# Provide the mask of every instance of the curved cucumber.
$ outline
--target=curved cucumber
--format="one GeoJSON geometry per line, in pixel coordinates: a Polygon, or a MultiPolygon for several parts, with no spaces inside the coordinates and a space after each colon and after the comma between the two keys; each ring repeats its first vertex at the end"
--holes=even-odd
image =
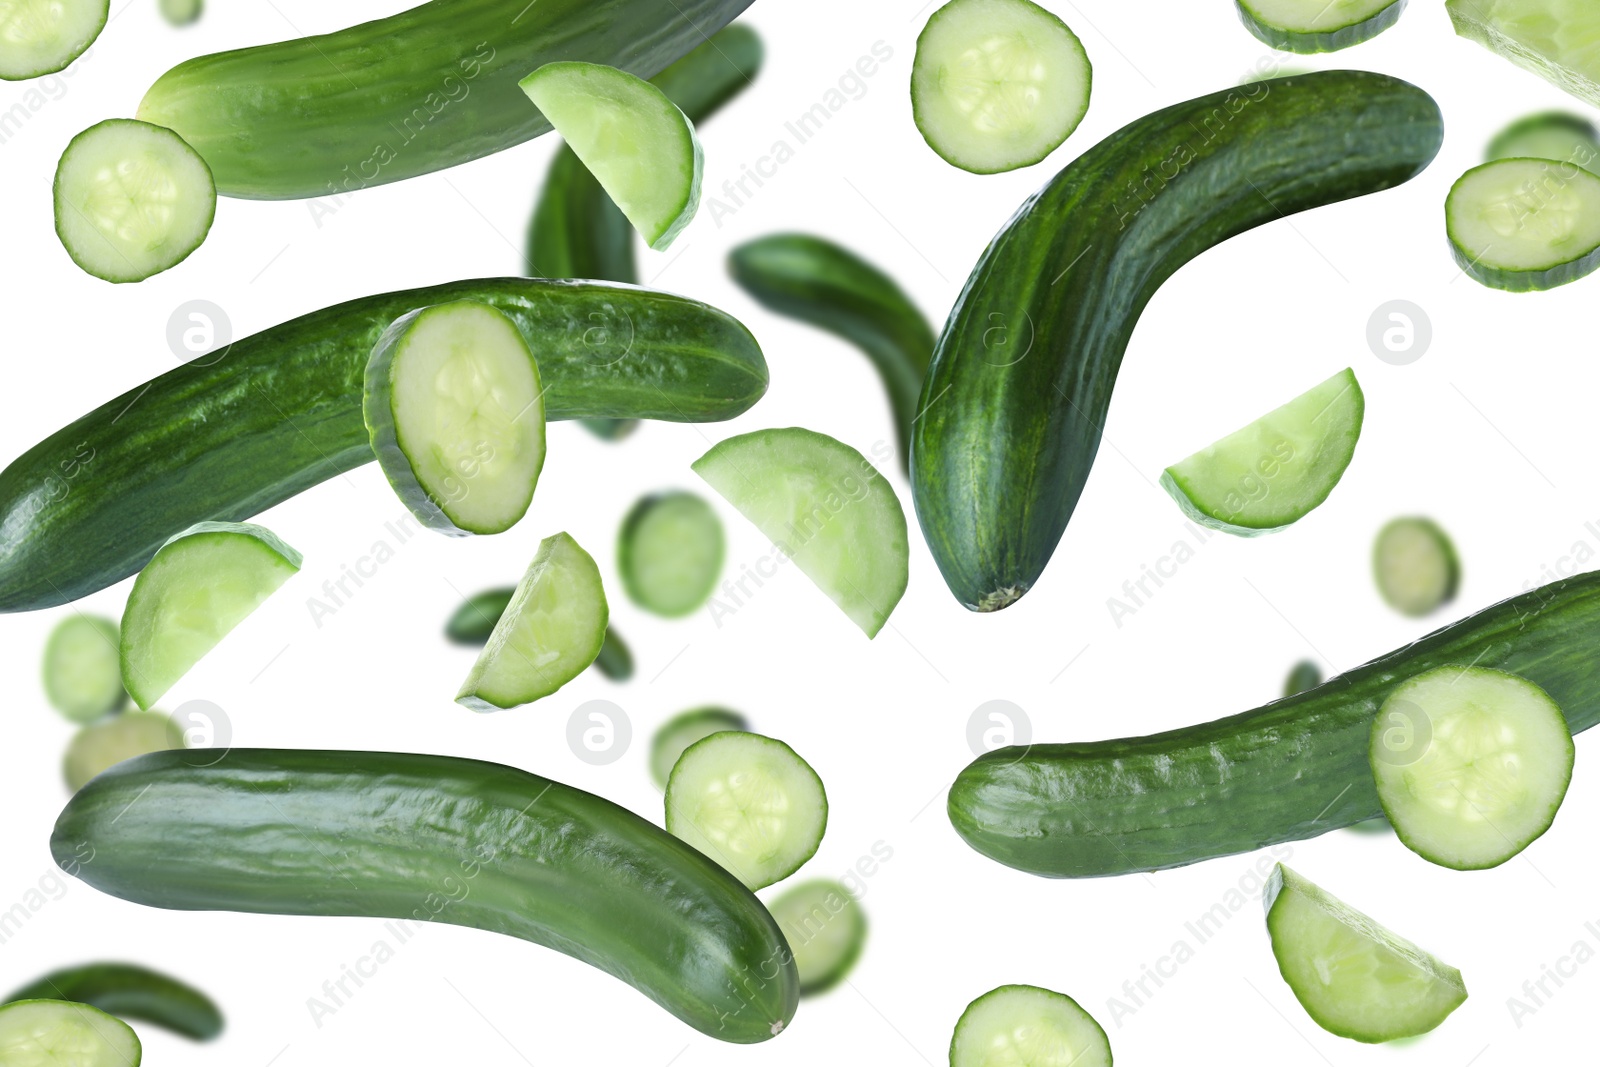
{"type": "Polygon", "coordinates": [[[208,1040],[217,1036],[223,1028],[223,1018],[215,1003],[201,991],[177,979],[136,964],[108,962],[87,964],[55,971],[12,993],[5,1001],[52,999],[87,1004],[114,1016],[152,1023],[196,1040],[208,1040]]]}
{"type": "Polygon", "coordinates": [[[726,731],[748,731],[749,724],[745,717],[737,712],[719,707],[706,707],[692,709],[678,714],[659,727],[652,738],[650,761],[652,776],[660,788],[666,789],[673,768],[685,750],[700,740],[714,733],[726,731]]]}
{"type": "Polygon", "coordinates": [[[859,904],[848,888],[833,879],[815,879],[792,887],[770,902],[769,909],[783,931],[792,953],[799,977],[801,997],[815,995],[832,989],[846,978],[863,951],[867,934],[867,922],[859,904]]]}
{"type": "Polygon", "coordinates": [[[640,607],[669,619],[687,616],[707,601],[722,571],[725,551],[724,530],[720,520],[705,499],[684,490],[648,495],[637,502],[625,517],[618,539],[618,567],[627,596],[640,607]]]}
{"type": "Polygon", "coordinates": [[[1475,41],[1505,59],[1540,76],[1572,94],[1600,108],[1600,51],[1595,47],[1600,40],[1600,8],[1585,0],[1447,0],[1446,7],[1458,36],[1475,41]]]}
{"type": "Polygon", "coordinates": [[[26,80],[61,71],[91,46],[108,21],[109,0],[9,0],[0,9],[0,80],[26,80]]]}
{"type": "Polygon", "coordinates": [[[70,721],[81,724],[90,723],[121,707],[128,698],[122,683],[119,653],[119,624],[105,618],[74,613],[60,621],[51,632],[45,647],[42,676],[45,693],[52,706],[70,721]]]}
{"type": "Polygon", "coordinates": [[[82,727],[69,743],[63,761],[63,776],[69,790],[76,792],[100,773],[121,762],[150,752],[185,748],[185,738],[177,724],[165,713],[150,711],[131,711],[82,727]]]}
{"type": "Polygon", "coordinates": [[[1469,171],[1452,186],[1445,205],[1447,232],[1455,259],[1464,272],[1486,286],[1513,292],[1540,291],[1571,283],[1600,269],[1600,177],[1573,162],[1515,158],[1492,161],[1469,171]]]}
{"type": "Polygon", "coordinates": [[[1314,54],[1341,50],[1370,40],[1397,23],[1409,0],[1235,0],[1241,21],[1250,32],[1269,47],[1301,54],[1314,54]]]}
{"type": "Polygon", "coordinates": [[[0,1063],[12,1067],[139,1067],[142,1057],[142,1047],[134,1031],[124,1022],[89,1005],[48,999],[23,1001],[0,1005],[0,1063]]]}
{"type": "Polygon", "coordinates": [[[489,304],[511,316],[537,353],[547,419],[639,417],[681,422],[730,419],[751,407],[767,389],[767,366],[754,339],[740,322],[700,302],[635,288],[523,279],[456,282],[349,301],[276,326],[174,369],[106,403],[37,444],[0,473],[0,611],[31,610],[72,601],[137,571],[170,536],[200,520],[248,518],[310,487],[374,459],[360,405],[365,368],[379,336],[395,319],[417,308],[463,299],[489,304]]]}
{"type": "Polygon", "coordinates": [[[1426,518],[1404,517],[1390,521],[1380,531],[1375,541],[1373,553],[1374,576],[1380,594],[1386,603],[1400,613],[1414,617],[1426,616],[1454,599],[1460,582],[1459,560],[1452,541],[1437,524],[1426,518]]]}
{"type": "Polygon", "coordinates": [[[1587,118],[1567,112],[1553,111],[1534,114],[1515,121],[1495,136],[1485,150],[1485,162],[1511,158],[1533,158],[1572,163],[1600,176],[1600,130],[1587,118]]]}
{"type": "Polygon", "coordinates": [[[993,611],[1014,603],[1038,580],[1073,514],[1097,450],[1120,363],[1140,314],[1159,286],[1186,262],[1223,240],[1288,214],[1382,190],[1407,181],[1429,164],[1442,143],[1442,117],[1432,97],[1401,80],[1366,72],[1336,71],[1258,82],[1170,107],[1136,121],[1082,154],[1024,206],[980,258],[938,342],[924,387],[912,445],[913,500],[928,545],[953,595],[972,610],[993,611]]]}
{"type": "Polygon", "coordinates": [[[996,988],[970,1003],[956,1024],[950,1050],[950,1067],[1000,1067],[1024,1063],[1030,1067],[1112,1067],[1112,1053],[1107,1035],[1098,1022],[1069,996],[1035,986],[1007,985],[996,988]]]}
{"type": "Polygon", "coordinates": [[[781,933],[765,907],[732,876],[672,835],[602,798],[513,768],[474,760],[418,754],[236,748],[213,766],[190,766],[171,754],[153,754],[115,769],[76,795],[57,820],[51,846],[58,862],[101,891],[156,908],[306,915],[379,916],[408,921],[437,921],[503,933],[556,949],[623,979],[694,1028],[725,1041],[752,1043],[774,1037],[793,1018],[798,982],[781,933]],[[82,842],[95,850],[92,864],[74,860],[82,842]]]}

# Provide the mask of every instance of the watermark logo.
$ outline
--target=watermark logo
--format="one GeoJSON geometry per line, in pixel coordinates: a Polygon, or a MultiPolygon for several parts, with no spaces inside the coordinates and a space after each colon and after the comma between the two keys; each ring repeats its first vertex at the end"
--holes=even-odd
{"type": "Polygon", "coordinates": [[[628,751],[632,736],[631,722],[624,709],[611,701],[596,699],[580,704],[568,718],[566,733],[568,746],[575,756],[586,763],[597,766],[608,765],[617,761],[628,751]]]}
{"type": "Polygon", "coordinates": [[[231,322],[227,314],[219,305],[205,299],[194,299],[176,307],[167,321],[166,336],[169,348],[177,358],[201,366],[211,366],[225,357],[232,340],[231,322]]]}
{"type": "Polygon", "coordinates": [[[1432,334],[1431,319],[1420,306],[1405,300],[1391,300],[1375,309],[1367,323],[1366,334],[1369,347],[1380,360],[1391,365],[1402,366],[1418,362],[1431,346],[1432,334]]]}
{"type": "Polygon", "coordinates": [[[199,699],[184,701],[168,716],[182,734],[185,749],[196,753],[184,761],[191,766],[211,766],[221,761],[230,752],[232,736],[231,721],[221,707],[210,701],[199,699]]]}
{"type": "Polygon", "coordinates": [[[1415,763],[1425,755],[1431,744],[1433,734],[1431,720],[1423,708],[1411,701],[1401,698],[1387,701],[1379,713],[1380,733],[1371,750],[1372,759],[1394,766],[1408,766],[1415,763]]]}
{"type": "Polygon", "coordinates": [[[996,699],[980,704],[969,717],[966,729],[967,742],[974,755],[980,756],[997,749],[1014,746],[1028,746],[1031,742],[1031,722],[1026,712],[1018,705],[1009,701],[996,699]]]}

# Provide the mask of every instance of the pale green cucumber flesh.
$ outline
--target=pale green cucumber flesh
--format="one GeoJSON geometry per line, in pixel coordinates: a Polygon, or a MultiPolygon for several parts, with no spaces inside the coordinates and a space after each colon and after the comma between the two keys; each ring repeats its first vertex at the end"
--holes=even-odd
{"type": "Polygon", "coordinates": [[[636,503],[624,521],[618,543],[618,564],[626,593],[636,605],[669,619],[690,614],[707,601],[724,567],[725,539],[721,522],[707,501],[690,492],[676,491],[647,496],[636,503]]]}
{"type": "Polygon", "coordinates": [[[832,879],[817,879],[797,884],[769,902],[768,907],[786,937],[799,977],[801,996],[815,995],[833,988],[845,979],[858,960],[863,950],[867,933],[867,924],[863,911],[849,888],[832,879]]]}
{"type": "Polygon", "coordinates": [[[1446,203],[1447,231],[1455,257],[1465,272],[1484,285],[1516,292],[1543,290],[1572,282],[1600,268],[1600,178],[1576,163],[1527,158],[1493,160],[1469,171],[1452,187],[1446,203]]]}
{"type": "Polygon", "coordinates": [[[1353,457],[1364,417],[1364,396],[1352,370],[1347,369],[1250,424],[1166,469],[1160,482],[1187,515],[1204,526],[1247,537],[1286,528],[1324,502],[1340,480],[1353,457]]]}
{"type": "Polygon", "coordinates": [[[198,21],[203,11],[203,0],[160,0],[159,7],[163,18],[173,26],[186,26],[198,21]]]}
{"type": "Polygon", "coordinates": [[[1453,599],[1459,583],[1460,567],[1453,543],[1437,524],[1425,518],[1405,517],[1393,520],[1380,530],[1374,546],[1374,575],[1380,595],[1391,607],[1405,615],[1417,617],[1429,614],[1453,599]]]}
{"type": "Polygon", "coordinates": [[[1341,50],[1371,39],[1395,24],[1406,7],[1407,0],[1236,0],[1236,6],[1242,22],[1251,33],[1270,47],[1301,54],[1313,54],[1341,50]]]}
{"type": "Polygon", "coordinates": [[[729,731],[748,731],[748,720],[739,713],[722,707],[701,707],[679,713],[658,728],[652,739],[650,759],[652,777],[662,789],[666,788],[673,768],[685,750],[700,740],[714,733],[729,731]]]}
{"type": "Polygon", "coordinates": [[[0,0],[0,80],[25,80],[61,71],[86,50],[98,36],[108,20],[109,0],[0,0]]]}
{"type": "Polygon", "coordinates": [[[43,660],[43,684],[47,698],[53,707],[70,721],[81,724],[91,722],[121,707],[127,698],[121,679],[118,625],[109,619],[75,613],[57,623],[47,640],[43,660]]]}
{"type": "Polygon", "coordinates": [[[155,711],[131,711],[82,727],[69,743],[63,762],[63,777],[70,791],[75,792],[97,775],[119,763],[150,752],[185,747],[185,739],[177,724],[166,713],[155,711]]]}
{"type": "Polygon", "coordinates": [[[1600,6],[1589,0],[1448,0],[1446,7],[1458,35],[1474,41],[1511,62],[1542,77],[1575,96],[1600,108],[1600,6]]]}
{"type": "Polygon", "coordinates": [[[1111,1067],[1113,1061],[1108,1036],[1096,1020],[1067,995],[1029,985],[1005,985],[997,988],[972,1001],[957,1022],[950,1049],[950,1067],[1111,1067]]]}
{"type": "Polygon", "coordinates": [[[1485,152],[1485,162],[1513,158],[1532,158],[1572,163],[1600,175],[1600,132],[1589,119],[1568,112],[1552,111],[1531,115],[1510,124],[1491,141],[1485,152]]]}
{"type": "Polygon", "coordinates": [[[908,580],[909,545],[904,511],[888,483],[858,451],[832,438],[803,428],[761,430],[724,440],[692,464],[692,468],[771,540],[781,556],[791,560],[871,638],[878,633],[905,591],[908,580]]]}
{"type": "Polygon", "coordinates": [[[1435,1028],[1468,997],[1459,971],[1373,921],[1280,863],[1263,894],[1271,943],[1282,976],[1311,1019],[1332,1034],[1374,1044],[1419,1035],[1435,1028]]]}
{"type": "Polygon", "coordinates": [[[666,829],[720,865],[753,890],[774,884],[798,870],[817,850],[825,832],[828,808],[823,784],[815,772],[788,744],[749,732],[728,731],[711,734],[688,747],[673,766],[665,793],[666,829]]]}
{"type": "Polygon", "coordinates": [[[918,39],[912,75],[911,94],[915,121],[929,147],[953,166],[978,174],[999,173],[1038,163],[1052,152],[1079,126],[1090,104],[1092,67],[1080,40],[1058,17],[1028,0],[950,0],[931,17],[918,39]]]}
{"type": "Polygon", "coordinates": [[[89,1005],[55,1000],[26,1000],[0,1005],[0,1063],[8,1067],[139,1067],[142,1056],[141,1045],[135,1033],[126,1023],[89,1005]]]}

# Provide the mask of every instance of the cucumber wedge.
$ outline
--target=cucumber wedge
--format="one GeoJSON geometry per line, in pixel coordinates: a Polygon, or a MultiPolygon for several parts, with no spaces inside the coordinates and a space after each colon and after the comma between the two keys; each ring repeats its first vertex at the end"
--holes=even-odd
{"type": "Polygon", "coordinates": [[[950,1050],[950,1067],[1111,1067],[1113,1061],[1108,1036],[1096,1020],[1069,996],[1035,986],[1006,984],[972,1001],[957,1022],[950,1050]]]}
{"type": "Polygon", "coordinates": [[[658,728],[652,740],[650,758],[651,774],[659,787],[666,788],[673,768],[685,750],[700,740],[714,733],[726,731],[748,731],[749,725],[745,717],[737,712],[722,707],[704,707],[689,710],[678,714],[658,728]]]}
{"type": "Polygon", "coordinates": [[[1478,667],[1441,667],[1424,673],[1397,687],[1385,701],[1373,724],[1369,754],[1380,803],[1400,839],[1408,848],[1434,863],[1461,871],[1497,867],[1523,850],[1551,827],[1571,780],[1575,751],[1571,733],[1560,708],[1540,686],[1510,673],[1478,667]]]}
{"type": "Polygon", "coordinates": [[[109,0],[0,0],[0,80],[26,80],[61,71],[88,49],[108,21],[109,0]]]}
{"type": "Polygon", "coordinates": [[[699,203],[704,154],[691,122],[656,85],[613,67],[584,62],[557,62],[543,65],[518,83],[652,249],[665,250],[694,216],[699,203]]]}
{"type": "Polygon", "coordinates": [[[1304,394],[1164,471],[1160,482],[1188,517],[1205,526],[1244,537],[1278,531],[1297,521],[1326,500],[1352,460],[1364,418],[1364,396],[1352,370],[1348,368],[1304,394]]]}
{"type": "Polygon", "coordinates": [[[1381,596],[1395,610],[1412,617],[1426,616],[1454,599],[1460,580],[1460,566],[1453,542],[1437,524],[1426,518],[1402,517],[1391,521],[1380,530],[1374,546],[1373,561],[1375,579],[1381,596]]]}
{"type": "Polygon", "coordinates": [[[122,683],[119,653],[119,632],[117,624],[109,619],[75,613],[57,623],[47,640],[43,660],[43,684],[47,698],[53,707],[70,721],[81,724],[92,722],[121,707],[128,698],[122,683]]]}
{"type": "Polygon", "coordinates": [[[1600,175],[1600,132],[1589,119],[1568,112],[1551,111],[1531,115],[1512,123],[1497,135],[1486,148],[1485,162],[1515,158],[1533,158],[1572,163],[1600,175]]]}
{"type": "Polygon", "coordinates": [[[637,502],[624,520],[618,542],[618,566],[626,593],[635,604],[662,617],[675,618],[690,614],[706,602],[720,576],[724,562],[725,540],[722,524],[709,504],[697,495],[682,491],[648,495],[637,502]]]}
{"type": "Polygon", "coordinates": [[[366,369],[362,411],[380,467],[401,499],[424,526],[451,535],[500,533],[512,527],[527,513],[545,457],[544,391],[535,358],[517,324],[496,307],[479,302],[458,301],[413,311],[401,317],[380,336],[366,369]]]}
{"type": "Polygon", "coordinates": [[[65,1000],[92,1006],[120,1018],[149,1022],[198,1041],[216,1037],[223,1029],[223,1018],[215,1003],[199,990],[175,978],[136,964],[108,962],[86,964],[54,971],[13,992],[0,1003],[37,999],[65,1000]]]}
{"type": "Polygon", "coordinates": [[[909,545],[904,510],[887,482],[858,451],[830,437],[802,428],[759,430],[722,441],[691,465],[693,469],[758,528],[786,559],[790,559],[871,638],[877,634],[904,593],[908,580],[909,545]]]}
{"type": "Polygon", "coordinates": [[[30,1000],[0,1005],[0,1063],[8,1067],[139,1067],[142,1057],[142,1047],[135,1033],[126,1023],[89,1005],[56,1000],[30,1000]]]}
{"type": "Polygon", "coordinates": [[[76,792],[96,776],[116,764],[150,752],[186,747],[183,732],[166,713],[149,711],[130,711],[83,727],[74,736],[67,748],[63,762],[63,776],[69,790],[76,792]]]}
{"type": "Polygon", "coordinates": [[[1453,185],[1446,202],[1447,230],[1454,256],[1464,272],[1486,286],[1514,292],[1547,290],[1574,281],[1600,269],[1600,177],[1573,163],[1538,159],[1515,158],[1492,161],[1470,170],[1453,185]]]}
{"type": "Polygon", "coordinates": [[[1407,0],[1236,0],[1237,11],[1245,27],[1262,42],[1275,49],[1302,54],[1325,53],[1344,49],[1371,39],[1395,24],[1406,7],[1407,0]]]}
{"type": "Polygon", "coordinates": [[[302,555],[265,528],[253,524],[202,522],[169,539],[136,578],[123,616],[120,639],[122,675],[126,688],[140,709],[148,709],[224,637],[300,569],[302,555]]]}
{"type": "Polygon", "coordinates": [[[1589,0],[1448,0],[1446,5],[1457,35],[1474,41],[1507,60],[1542,77],[1575,96],[1600,108],[1600,19],[1600,6],[1589,0]]]}
{"type": "Polygon", "coordinates": [[[848,888],[833,879],[816,879],[791,887],[767,905],[788,942],[799,977],[799,990],[802,997],[819,994],[835,987],[846,978],[863,951],[867,932],[867,924],[863,911],[848,888]]]}
{"type": "Polygon", "coordinates": [[[1263,894],[1271,943],[1283,978],[1312,1019],[1328,1032],[1369,1044],[1420,1035],[1435,1028],[1468,997],[1459,971],[1381,926],[1291,870],[1278,864],[1263,894]]]}
{"type": "Polygon", "coordinates": [[[565,532],[544,539],[455,700],[474,711],[487,712],[524,705],[555,692],[594,662],[604,642],[609,612],[598,569],[592,558],[565,532]]]}

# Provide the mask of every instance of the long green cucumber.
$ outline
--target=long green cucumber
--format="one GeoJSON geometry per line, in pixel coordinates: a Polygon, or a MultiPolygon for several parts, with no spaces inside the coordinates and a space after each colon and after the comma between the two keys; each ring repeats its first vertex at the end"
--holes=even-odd
{"type": "Polygon", "coordinates": [[[458,282],[353,300],[291,320],[186,363],[103,405],[39,442],[0,473],[0,611],[30,610],[66,603],[136,572],[168,537],[200,520],[240,521],[374,457],[361,411],[364,369],[378,336],[394,319],[416,308],[460,299],[488,303],[509,315],[527,335],[539,358],[547,419],[609,417],[708,422],[733,418],[759,400],[767,385],[767,367],[753,336],[736,319],[697,301],[641,289],[530,279],[495,279],[458,282]]]}
{"type": "Polygon", "coordinates": [[[1185,263],[1224,240],[1285,215],[1398,186],[1424,169],[1442,145],[1442,118],[1429,95],[1404,81],[1369,72],[1331,71],[1256,82],[1164,109],[1128,125],[1079,157],[1023,206],[980,258],[938,341],[923,388],[912,446],[913,497],[924,535],[952,593],[973,611],[997,611],[1024,595],[1044,570],[1075,509],[1096,454],[1122,357],[1141,313],[1159,286],[1185,263]]]}
{"type": "Polygon", "coordinates": [[[1543,688],[1562,710],[1574,734],[1600,722],[1600,673],[1593,670],[1593,649],[1600,644],[1600,571],[1557,581],[1501,602],[1311,689],[1229,718],[1139,738],[997,749],[962,770],[949,793],[948,814],[957,831],[977,851],[1008,866],[1052,878],[1102,876],[1163,869],[1314,836],[1383,815],[1369,760],[1370,729],[1382,703],[1404,681],[1436,667],[1473,665],[1517,674],[1543,688]]]}
{"type": "Polygon", "coordinates": [[[131,1020],[150,1022],[196,1040],[209,1040],[223,1029],[223,1018],[215,1003],[199,990],[175,978],[136,964],[104,961],[54,971],[13,992],[3,1002],[37,999],[64,1000],[88,1004],[112,1015],[131,1020]]]}
{"type": "Polygon", "coordinates": [[[628,982],[686,1023],[720,1040],[748,1043],[770,1039],[791,1020],[798,997],[798,979],[786,941],[767,909],[726,870],[652,823],[602,798],[507,766],[452,757],[379,752],[237,749],[207,767],[157,753],[122,764],[77,793],[57,820],[51,844],[58,863],[103,892],[152,907],[278,914],[381,917],[405,921],[437,921],[510,935],[561,951],[628,982]],[[81,862],[83,848],[93,849],[93,863],[81,862]]]}
{"type": "Polygon", "coordinates": [[[286,199],[338,195],[447,168],[515,146],[550,130],[549,124],[518,87],[518,80],[549,61],[580,60],[615,66],[646,79],[654,76],[745,10],[753,0],[480,0],[472,3],[433,0],[404,12],[328,34],[196,57],[164,73],[145,94],[136,117],[174,130],[206,159],[222,195],[258,199],[286,199]]]}

